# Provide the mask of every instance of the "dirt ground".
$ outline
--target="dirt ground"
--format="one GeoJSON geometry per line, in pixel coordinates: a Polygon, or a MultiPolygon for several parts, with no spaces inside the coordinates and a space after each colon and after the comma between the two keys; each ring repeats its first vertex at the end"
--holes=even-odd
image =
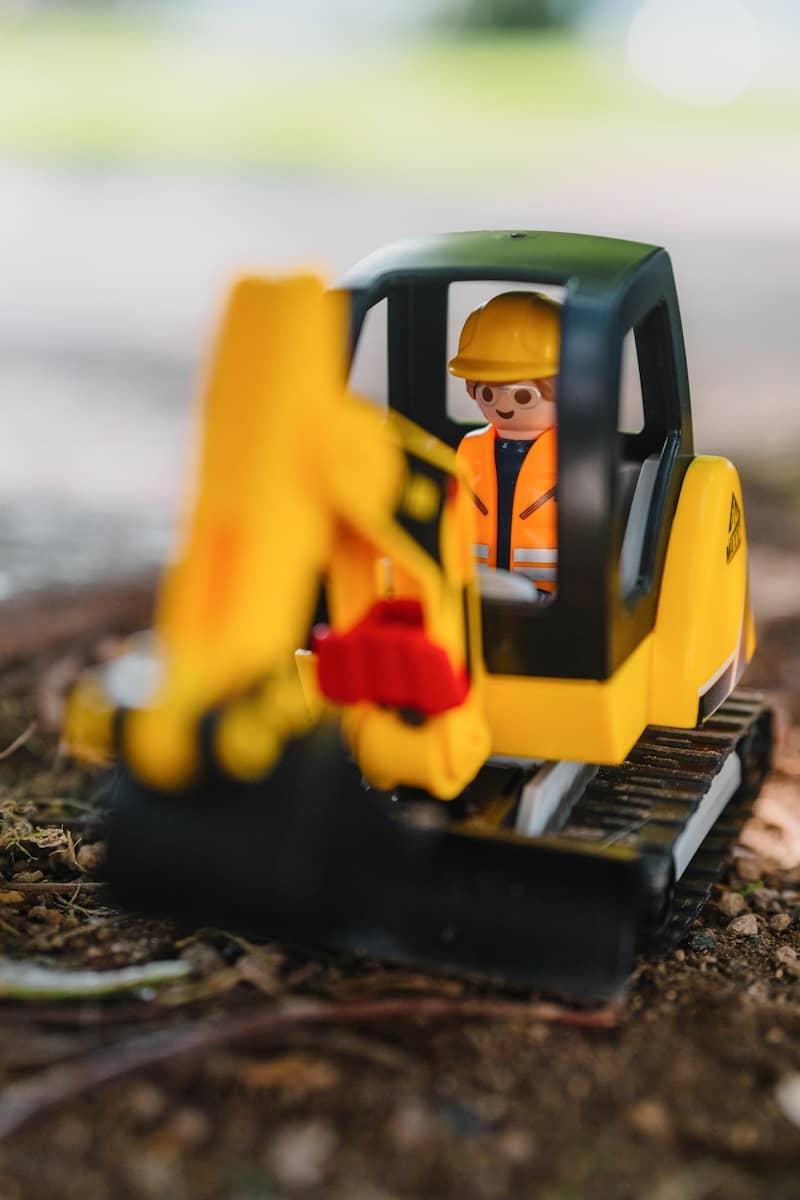
{"type": "Polygon", "coordinates": [[[767,625],[747,683],[769,689],[780,714],[780,741],[773,773],[724,880],[682,947],[666,962],[641,962],[621,1006],[589,1014],[430,976],[315,955],[272,943],[253,944],[223,930],[179,928],[110,908],[103,880],[102,837],[95,801],[97,779],[59,754],[55,728],[62,691],[88,655],[109,654],[117,633],[142,622],[148,589],[132,587],[10,612],[0,671],[0,991],[4,995],[0,1043],[0,1200],[36,1198],[202,1200],[457,1198],[537,1197],[546,1200],[748,1200],[797,1200],[800,1183],[800,612],[767,625]],[[134,971],[133,990],[93,998],[94,974],[124,968],[134,971]],[[22,972],[31,964],[71,971],[70,979],[22,972]],[[154,981],[145,968],[164,963],[154,981]]]}

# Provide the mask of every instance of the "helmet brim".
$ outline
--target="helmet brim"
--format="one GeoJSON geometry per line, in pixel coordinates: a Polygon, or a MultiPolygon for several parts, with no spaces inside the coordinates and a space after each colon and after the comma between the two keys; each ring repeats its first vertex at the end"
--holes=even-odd
{"type": "Polygon", "coordinates": [[[526,380],[534,380],[552,377],[558,373],[558,362],[554,363],[550,360],[530,360],[510,364],[506,361],[471,358],[464,354],[453,357],[448,364],[448,369],[452,375],[465,380],[489,383],[511,383],[526,380]]]}

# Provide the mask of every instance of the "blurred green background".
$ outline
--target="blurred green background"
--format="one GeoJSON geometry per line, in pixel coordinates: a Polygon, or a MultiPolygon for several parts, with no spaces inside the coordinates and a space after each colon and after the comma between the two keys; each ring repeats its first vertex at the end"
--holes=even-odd
{"type": "Polygon", "coordinates": [[[557,228],[635,238],[667,246],[674,259],[685,324],[698,448],[733,456],[752,478],[791,483],[798,475],[800,353],[796,328],[800,297],[800,13],[794,0],[387,0],[152,0],[98,4],[10,0],[0,4],[0,396],[5,435],[0,441],[0,597],[42,586],[129,572],[164,556],[185,468],[192,398],[223,289],[235,271],[317,264],[331,275],[393,238],[464,228],[557,228]]]}
{"type": "Polygon", "coordinates": [[[272,5],[231,6],[227,19],[208,5],[95,6],[45,4],[4,10],[0,19],[0,152],[20,158],[90,164],[127,162],[220,168],[311,168],[412,181],[447,182],[476,166],[528,178],[571,162],[578,144],[593,166],[613,166],[633,140],[649,161],[677,149],[692,154],[699,166],[710,139],[796,137],[800,117],[800,86],[747,87],[724,103],[697,103],[691,94],[668,96],[637,74],[615,5],[605,6],[609,23],[605,38],[587,21],[596,5],[573,3],[566,8],[521,0],[470,4],[409,4],[416,21],[359,16],[358,6],[350,9],[343,33],[332,6],[317,6],[321,23],[298,21],[293,38],[284,18],[272,25],[265,17],[272,5]]]}

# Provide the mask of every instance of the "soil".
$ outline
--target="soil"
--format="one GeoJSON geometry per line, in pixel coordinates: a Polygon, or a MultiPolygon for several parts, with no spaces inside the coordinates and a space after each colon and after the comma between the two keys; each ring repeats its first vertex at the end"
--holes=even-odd
{"type": "Polygon", "coordinates": [[[641,961],[621,1006],[588,1013],[375,964],[319,956],[273,943],[251,943],[223,930],[190,930],[111,908],[105,889],[96,775],[70,762],[59,750],[56,729],[63,692],[85,661],[112,653],[117,634],[139,618],[145,590],[110,599],[42,611],[41,629],[0,678],[0,814],[0,963],[102,972],[160,961],[176,964],[180,979],[107,997],[76,999],[79,976],[58,980],[62,995],[4,1001],[0,1043],[0,1200],[36,1198],[197,1200],[459,1198],[539,1197],[543,1200],[696,1200],[797,1199],[800,1142],[800,613],[767,626],[747,683],[769,689],[781,716],[776,766],[722,883],[680,949],[666,961],[641,961]]]}

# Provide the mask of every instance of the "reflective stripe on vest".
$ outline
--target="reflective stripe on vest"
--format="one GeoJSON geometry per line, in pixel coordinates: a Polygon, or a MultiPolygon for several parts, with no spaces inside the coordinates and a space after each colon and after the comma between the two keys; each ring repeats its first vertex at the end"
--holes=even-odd
{"type": "Polygon", "coordinates": [[[517,567],[513,569],[515,574],[524,575],[537,583],[546,583],[555,582],[557,578],[557,569],[543,567],[529,568],[517,567]]]}
{"type": "Polygon", "coordinates": [[[547,563],[557,563],[558,559],[558,551],[555,549],[535,548],[537,549],[514,549],[512,556],[514,563],[534,563],[538,562],[547,563]]]}

